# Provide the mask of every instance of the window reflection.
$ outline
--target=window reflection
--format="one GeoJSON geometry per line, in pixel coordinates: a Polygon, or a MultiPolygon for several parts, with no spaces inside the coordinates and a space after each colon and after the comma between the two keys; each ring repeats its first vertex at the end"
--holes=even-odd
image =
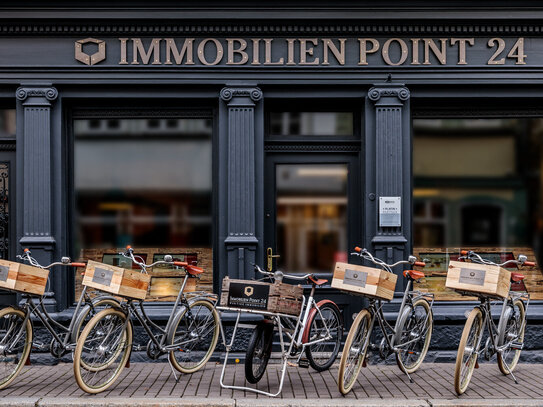
{"type": "Polygon", "coordinates": [[[353,136],[353,112],[272,112],[270,115],[270,131],[272,136],[342,136],[353,136]]]}
{"type": "Polygon", "coordinates": [[[332,272],[335,261],[346,259],[347,241],[347,183],[348,169],[346,164],[282,164],[276,166],[277,246],[280,257],[277,262],[278,269],[301,272],[332,272]]]}
{"type": "Polygon", "coordinates": [[[77,217],[77,249],[124,247],[128,243],[141,247],[211,247],[211,169],[211,139],[212,125],[210,119],[171,119],[156,118],[152,119],[110,119],[74,120],[74,177],[77,217]]]}
{"type": "MultiPolygon", "coordinates": [[[[457,252],[460,247],[469,248],[494,255],[524,252],[532,259],[542,259],[543,211],[543,119],[516,118],[496,119],[419,119],[413,121],[414,225],[414,251],[424,252],[431,248],[444,251],[457,252]]],[[[427,284],[446,299],[461,299],[443,291],[447,264],[443,264],[439,270],[427,270],[430,275],[427,284]]],[[[543,298],[543,292],[539,288],[543,282],[543,276],[539,270],[532,270],[528,280],[528,288],[533,298],[543,298]]]]}

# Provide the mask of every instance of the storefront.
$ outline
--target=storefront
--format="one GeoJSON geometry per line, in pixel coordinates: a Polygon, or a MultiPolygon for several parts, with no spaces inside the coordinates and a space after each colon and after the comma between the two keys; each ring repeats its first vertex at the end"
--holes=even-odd
{"type": "MultiPolygon", "coordinates": [[[[345,2],[316,6],[311,3],[251,6],[242,2],[219,6],[197,3],[184,6],[168,2],[138,3],[138,8],[121,1],[115,7],[51,2],[37,9],[1,6],[0,91],[2,127],[0,149],[1,190],[2,256],[13,259],[26,246],[44,263],[64,255],[119,264],[118,249],[130,243],[148,262],[168,253],[206,268],[198,288],[218,291],[223,277],[254,278],[252,263],[297,272],[313,272],[330,276],[334,262],[347,259],[354,246],[366,247],[387,261],[397,261],[414,252],[430,262],[423,288],[437,293],[436,318],[455,324],[464,320],[465,300],[444,289],[445,261],[466,247],[508,258],[521,251],[533,259],[543,259],[543,108],[543,45],[540,13],[523,6],[492,8],[455,4],[373,7],[345,2]]],[[[70,308],[80,287],[79,273],[53,272],[49,305],[59,311],[70,308]]],[[[171,270],[154,270],[150,300],[169,301],[180,281],[171,270]]],[[[543,277],[538,266],[527,271],[526,287],[534,300],[530,315],[536,321],[543,317],[543,277]]],[[[334,297],[348,315],[360,309],[360,301],[323,287],[320,294],[334,297]]],[[[437,341],[449,341],[446,331],[437,341]]],[[[3,303],[16,300],[4,294],[3,303]]]]}

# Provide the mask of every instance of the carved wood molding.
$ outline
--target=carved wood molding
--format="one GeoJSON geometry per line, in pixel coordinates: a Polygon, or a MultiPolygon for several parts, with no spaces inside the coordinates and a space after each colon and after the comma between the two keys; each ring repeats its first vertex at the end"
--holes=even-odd
{"type": "Polygon", "coordinates": [[[98,23],[84,24],[53,24],[49,23],[37,24],[3,24],[0,28],[0,35],[73,35],[81,36],[88,35],[106,35],[113,36],[123,34],[147,36],[166,34],[171,36],[221,34],[225,35],[256,34],[264,35],[277,34],[285,34],[305,36],[317,34],[355,36],[368,35],[390,36],[392,34],[402,35],[453,35],[457,34],[486,36],[497,34],[536,36],[543,32],[543,26],[534,24],[452,24],[448,25],[426,24],[368,24],[364,25],[354,24],[323,24],[319,23],[311,24],[261,24],[256,21],[250,24],[233,25],[229,24],[198,25],[190,24],[165,24],[161,21],[154,24],[102,24],[98,23]]]}

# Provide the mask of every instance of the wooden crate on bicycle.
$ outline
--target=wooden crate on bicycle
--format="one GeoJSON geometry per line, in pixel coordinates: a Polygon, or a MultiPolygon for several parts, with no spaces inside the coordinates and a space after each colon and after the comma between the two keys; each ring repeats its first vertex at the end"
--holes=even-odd
{"type": "Polygon", "coordinates": [[[48,281],[49,270],[39,268],[19,263],[0,259],[0,288],[26,293],[38,295],[43,295],[48,281]]]}
{"type": "Polygon", "coordinates": [[[270,283],[258,281],[230,279],[229,277],[224,277],[222,285],[222,289],[220,305],[235,308],[251,310],[256,310],[293,315],[299,315],[302,305],[303,290],[302,286],[283,283],[270,283]]]}
{"type": "Polygon", "coordinates": [[[507,270],[498,266],[490,265],[486,265],[468,262],[450,261],[447,274],[446,283],[446,287],[459,291],[479,294],[483,294],[494,297],[506,298],[509,294],[511,273],[507,270]]]}
{"type": "Polygon", "coordinates": [[[388,272],[383,269],[337,262],[335,266],[331,287],[335,288],[355,294],[386,300],[392,300],[394,295],[397,278],[396,274],[388,272]]]}
{"type": "Polygon", "coordinates": [[[85,272],[82,284],[96,289],[120,296],[143,300],[146,298],[151,277],[150,275],[139,271],[131,270],[89,260],[85,272]]]}

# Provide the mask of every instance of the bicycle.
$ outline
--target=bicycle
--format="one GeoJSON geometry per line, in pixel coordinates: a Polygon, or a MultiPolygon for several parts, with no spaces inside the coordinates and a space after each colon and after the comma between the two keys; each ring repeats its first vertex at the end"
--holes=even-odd
{"type": "MultiPolygon", "coordinates": [[[[339,366],[338,388],[343,395],[347,394],[352,388],[362,367],[366,365],[367,352],[370,345],[371,334],[376,319],[384,337],[378,345],[371,344],[371,349],[378,349],[381,359],[385,359],[394,352],[399,369],[406,374],[412,383],[410,374],[415,372],[421,365],[426,355],[431,339],[433,327],[433,294],[410,290],[414,281],[424,277],[424,272],[412,270],[405,270],[403,274],[408,279],[394,328],[385,318],[382,307],[382,300],[377,298],[369,298],[369,306],[357,314],[346,339],[339,366]]],[[[383,261],[375,257],[365,249],[355,248],[353,255],[357,255],[390,273],[395,266],[402,264],[407,264],[424,267],[426,263],[417,261],[416,256],[409,256],[408,261],[399,261],[393,264],[387,264],[383,261]]]]}
{"type": "Polygon", "coordinates": [[[324,284],[329,280],[315,278],[314,274],[296,275],[288,275],[279,271],[273,272],[267,272],[261,269],[258,265],[254,265],[255,271],[265,275],[277,282],[282,282],[283,278],[300,281],[306,281],[312,286],[309,296],[304,298],[300,314],[295,316],[282,315],[275,317],[268,316],[254,328],[246,353],[245,366],[245,373],[247,381],[253,384],[259,382],[265,371],[271,355],[274,326],[278,329],[280,340],[283,347],[283,333],[291,341],[288,350],[283,356],[285,363],[288,356],[297,358],[297,363],[304,368],[310,366],[318,372],[329,369],[337,357],[343,335],[343,320],[338,306],[330,300],[322,300],[317,303],[314,299],[315,288],[324,284]],[[308,361],[302,359],[304,353],[308,361]]]}
{"type": "Polygon", "coordinates": [[[104,310],[93,317],[82,332],[74,353],[74,370],[76,381],[81,389],[92,394],[102,392],[114,384],[129,360],[132,349],[133,328],[132,321],[133,316],[139,322],[150,339],[145,347],[148,357],[154,360],[168,353],[168,362],[177,381],[175,370],[184,373],[192,373],[202,368],[212,355],[217,343],[219,332],[219,317],[215,308],[217,297],[212,294],[194,292],[189,299],[183,292],[189,278],[196,278],[205,270],[182,261],[173,261],[169,254],[164,259],[147,265],[140,256],[135,256],[132,248],[128,247],[126,252],[119,254],[129,259],[146,274],[148,269],[160,264],[166,264],[182,267],[185,271],[184,279],[166,324],[164,328],[154,323],[145,311],[143,300],[126,299],[118,306],[104,310]],[[140,308],[136,309],[135,300],[140,308]]]}
{"type": "MultiPolygon", "coordinates": [[[[480,293],[458,291],[464,295],[477,295],[481,303],[470,312],[463,330],[457,353],[454,378],[455,390],[459,396],[465,392],[470,382],[474,369],[478,366],[477,362],[478,356],[482,353],[486,360],[490,360],[493,355],[497,353],[498,367],[504,375],[511,375],[515,382],[518,383],[513,371],[517,364],[523,347],[525,327],[527,322],[526,313],[529,303],[529,294],[525,292],[520,293],[509,290],[507,297],[503,301],[498,326],[494,323],[491,311],[491,300],[490,296],[480,293]],[[488,328],[489,336],[483,349],[481,349],[484,327],[488,328]],[[522,301],[526,299],[526,307],[522,301]]],[[[462,251],[459,260],[469,260],[475,263],[479,264],[503,267],[510,263],[522,266],[535,266],[534,262],[527,261],[527,256],[520,254],[517,259],[509,260],[500,264],[484,259],[478,254],[472,251],[462,251]]],[[[525,277],[519,273],[511,273],[511,282],[521,282],[525,277]]]]}
{"type": "MultiPolygon", "coordinates": [[[[6,388],[13,382],[20,372],[23,366],[29,359],[32,348],[44,349],[49,348],[50,353],[56,358],[60,358],[67,353],[73,351],[84,324],[90,316],[95,315],[101,308],[113,306],[119,303],[115,298],[103,295],[91,299],[87,292],[87,287],[84,285],[70,322],[67,327],[53,319],[49,314],[43,302],[44,296],[39,296],[27,293],[22,294],[24,302],[18,306],[9,306],[0,310],[0,389],[6,388]],[[49,345],[33,343],[33,322],[30,318],[31,314],[38,318],[53,337],[49,345]],[[35,297],[40,299],[38,305],[34,301],[35,297]]],[[[62,257],[61,262],[55,262],[47,266],[42,266],[36,259],[32,257],[30,249],[24,249],[24,255],[18,255],[17,258],[26,261],[32,266],[47,270],[55,266],[86,267],[85,263],[74,262],[68,257],[62,257]]]]}

